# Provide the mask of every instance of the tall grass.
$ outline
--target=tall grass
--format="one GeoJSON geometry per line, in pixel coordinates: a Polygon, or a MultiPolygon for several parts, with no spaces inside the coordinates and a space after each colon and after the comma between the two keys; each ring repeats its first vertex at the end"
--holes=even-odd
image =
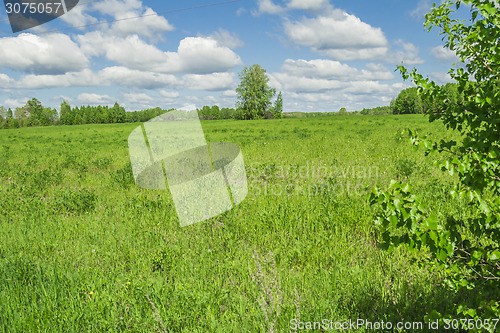
{"type": "MultiPolygon", "coordinates": [[[[292,119],[269,121],[211,121],[202,123],[208,141],[233,141],[242,148],[249,180],[249,194],[243,203],[218,217],[184,228],[180,228],[169,192],[140,189],[134,185],[128,156],[127,137],[137,124],[67,126],[0,131],[0,332],[289,332],[291,320],[304,322],[328,319],[337,321],[361,318],[377,321],[422,321],[427,309],[447,307],[453,300],[446,298],[438,287],[439,273],[418,269],[408,254],[400,251],[389,255],[377,248],[367,195],[373,185],[387,185],[391,179],[409,178],[431,200],[439,200],[450,182],[398,134],[403,128],[411,127],[435,137],[449,135],[437,124],[429,124],[420,116],[366,116],[292,119]]],[[[441,209],[458,209],[443,202],[441,209]]]]}

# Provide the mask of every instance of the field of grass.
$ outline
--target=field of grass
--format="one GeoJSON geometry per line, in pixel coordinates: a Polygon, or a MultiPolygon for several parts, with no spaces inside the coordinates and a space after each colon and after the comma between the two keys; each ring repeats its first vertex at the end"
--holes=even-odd
{"type": "Polygon", "coordinates": [[[444,199],[451,181],[433,166],[433,160],[414,148],[398,133],[408,127],[437,138],[448,135],[438,123],[431,124],[422,116],[351,116],[257,121],[203,121],[207,141],[233,142],[240,146],[244,156],[249,184],[249,194],[240,205],[218,217],[184,228],[180,227],[169,192],[140,189],[133,182],[126,138],[138,124],[63,126],[0,131],[0,332],[295,332],[296,323],[365,319],[372,321],[422,321],[425,314],[434,308],[445,309],[454,301],[439,288],[439,273],[416,267],[406,253],[397,251],[389,255],[377,247],[368,195],[374,185],[386,187],[391,180],[409,180],[438,211],[458,210],[444,199]]]}

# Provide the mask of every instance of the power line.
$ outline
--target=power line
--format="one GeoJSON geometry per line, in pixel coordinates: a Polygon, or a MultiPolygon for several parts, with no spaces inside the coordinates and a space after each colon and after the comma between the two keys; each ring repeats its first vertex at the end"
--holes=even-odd
{"type": "MultiPolygon", "coordinates": [[[[72,27],[57,29],[52,30],[43,32],[35,33],[32,32],[33,35],[41,35],[50,33],[59,32],[70,30],[77,29],[106,24],[110,24],[116,22],[137,19],[158,16],[165,16],[163,15],[179,12],[188,11],[205,8],[226,5],[243,1],[241,0],[229,0],[225,1],[221,1],[187,7],[169,10],[162,13],[157,13],[147,14],[124,18],[111,20],[106,20],[99,22],[93,23],[72,27]]],[[[88,1],[83,4],[87,4],[92,1],[88,1]]],[[[7,19],[2,21],[9,21],[7,19]]]]}

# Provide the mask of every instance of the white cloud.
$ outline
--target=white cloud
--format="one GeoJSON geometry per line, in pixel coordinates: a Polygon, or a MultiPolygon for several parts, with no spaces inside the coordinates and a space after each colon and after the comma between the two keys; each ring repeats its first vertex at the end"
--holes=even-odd
{"type": "Polygon", "coordinates": [[[166,32],[174,30],[174,26],[169,23],[168,20],[163,17],[158,15],[155,11],[150,8],[148,8],[140,15],[145,17],[130,19],[137,16],[137,15],[131,12],[121,14],[116,16],[117,21],[113,23],[108,33],[110,33],[114,35],[123,36],[134,34],[151,38],[155,37],[166,32]]]}
{"type": "MultiPolygon", "coordinates": [[[[288,91],[297,92],[316,92],[336,90],[343,88],[346,85],[340,81],[336,80],[332,80],[321,78],[300,77],[292,75],[285,73],[274,73],[270,76],[279,83],[277,87],[273,84],[277,89],[288,91]]],[[[274,80],[270,80],[270,83],[274,80]]]]}
{"type": "Polygon", "coordinates": [[[258,0],[258,13],[273,14],[277,14],[281,13],[285,11],[285,8],[275,4],[272,0],[258,0]]]}
{"type": "Polygon", "coordinates": [[[3,104],[7,109],[10,108],[11,108],[13,112],[15,108],[24,106],[28,100],[32,99],[28,97],[23,97],[25,98],[21,98],[13,99],[9,98],[4,101],[3,104]]]}
{"type": "Polygon", "coordinates": [[[273,2],[273,0],[258,0],[258,10],[254,14],[280,14],[290,10],[323,11],[329,11],[333,9],[333,7],[329,2],[329,0],[289,0],[285,5],[281,6],[273,2]]]}
{"type": "Polygon", "coordinates": [[[179,93],[178,91],[160,90],[159,92],[162,97],[169,101],[171,101],[179,97],[179,93]]]}
{"type": "Polygon", "coordinates": [[[333,112],[338,110],[343,107],[347,107],[348,111],[357,111],[366,106],[374,106],[385,105],[381,102],[382,98],[376,96],[356,95],[352,95],[344,94],[340,92],[336,94],[332,94],[328,92],[322,92],[316,93],[312,92],[308,93],[296,93],[292,92],[284,94],[284,111],[289,112],[297,111],[304,112],[333,112]]]}
{"type": "Polygon", "coordinates": [[[105,0],[91,3],[91,5],[78,5],[69,12],[61,17],[67,23],[74,27],[82,28],[86,25],[98,23],[97,27],[109,36],[120,36],[124,37],[129,35],[136,34],[142,37],[162,39],[164,33],[174,30],[174,26],[164,17],[156,13],[153,9],[143,6],[142,1],[138,0],[105,0]],[[115,21],[110,24],[105,20],[100,21],[95,17],[88,13],[97,13],[112,16],[115,21]]]}
{"type": "Polygon", "coordinates": [[[106,105],[114,103],[116,101],[111,96],[92,93],[82,93],[77,96],[78,103],[79,102],[83,104],[98,105],[106,105]]]}
{"type": "Polygon", "coordinates": [[[188,74],[183,77],[183,82],[184,86],[188,89],[197,90],[218,91],[227,89],[233,85],[235,80],[233,73],[214,73],[210,74],[201,75],[195,74],[188,74]]]}
{"type": "Polygon", "coordinates": [[[358,49],[354,48],[348,49],[331,49],[322,51],[321,53],[326,56],[333,59],[348,61],[349,60],[369,60],[380,59],[386,56],[389,50],[387,47],[379,47],[377,48],[364,48],[358,49]]]}
{"type": "Polygon", "coordinates": [[[460,60],[454,51],[451,50],[447,48],[440,46],[436,46],[431,49],[431,55],[438,60],[448,62],[459,62],[460,60]]]}
{"type": "Polygon", "coordinates": [[[327,79],[331,80],[348,81],[373,80],[389,80],[393,79],[393,74],[380,64],[368,64],[365,69],[358,69],[334,60],[321,59],[309,60],[309,61],[300,59],[296,60],[286,59],[282,67],[282,71],[289,75],[299,77],[327,79]]]}
{"type": "Polygon", "coordinates": [[[437,83],[442,85],[447,83],[454,82],[449,73],[445,72],[432,72],[429,78],[437,83]]]}
{"type": "MultiPolygon", "coordinates": [[[[77,37],[83,51],[89,56],[105,56],[107,59],[132,69],[147,70],[157,70],[161,68],[165,62],[175,63],[177,59],[173,53],[169,52],[164,52],[153,45],[145,42],[138,35],[133,35],[123,38],[105,34],[99,31],[94,31],[81,36],[77,37]]],[[[176,63],[171,72],[179,71],[176,63]]]]}
{"type": "Polygon", "coordinates": [[[197,104],[184,104],[184,105],[177,108],[179,110],[189,111],[196,110],[198,109],[196,105],[197,104]]]}
{"type": "Polygon", "coordinates": [[[142,0],[103,0],[101,1],[92,2],[92,9],[97,11],[102,14],[111,16],[117,18],[122,15],[130,12],[134,13],[139,14],[142,7],[142,0]]]}
{"type": "Polygon", "coordinates": [[[31,72],[39,74],[60,74],[72,71],[78,71],[88,67],[89,63],[87,58],[79,48],[67,35],[61,34],[49,34],[40,36],[27,33],[23,33],[15,37],[8,37],[0,38],[0,66],[9,68],[25,72],[31,72]]]}
{"type": "Polygon", "coordinates": [[[149,105],[153,100],[153,98],[149,95],[145,93],[123,93],[123,98],[125,99],[126,103],[143,104],[149,105]]]}
{"type": "Polygon", "coordinates": [[[98,22],[97,18],[94,17],[84,12],[86,7],[81,5],[77,5],[70,11],[64,15],[60,17],[63,21],[72,26],[83,30],[85,25],[94,24],[98,22]]]}
{"type": "Polygon", "coordinates": [[[236,97],[237,95],[236,91],[233,89],[231,90],[226,90],[222,92],[222,96],[227,97],[236,97]]]}
{"type": "Polygon", "coordinates": [[[26,75],[17,81],[16,87],[24,89],[37,89],[63,87],[105,86],[115,86],[151,89],[160,88],[170,86],[176,86],[179,82],[175,75],[135,70],[120,66],[111,66],[103,69],[95,73],[88,69],[78,72],[73,72],[60,75],[26,75]]]}
{"type": "Polygon", "coordinates": [[[296,60],[288,59],[284,61],[281,72],[270,74],[270,84],[277,89],[283,91],[286,111],[336,111],[341,107],[349,107],[350,111],[359,110],[365,107],[388,105],[390,101],[401,89],[400,84],[390,82],[394,77],[393,73],[380,63],[368,63],[362,68],[354,67],[337,61],[326,59],[305,60],[301,59],[296,60]]]}
{"type": "Polygon", "coordinates": [[[157,106],[165,107],[164,101],[159,100],[147,93],[132,92],[130,93],[123,93],[120,99],[120,104],[125,107],[127,111],[136,110],[142,110],[150,108],[159,107],[157,106]]]}
{"type": "Polygon", "coordinates": [[[103,55],[108,59],[131,69],[164,73],[181,73],[204,74],[227,71],[242,63],[239,56],[227,47],[219,45],[217,41],[208,37],[187,37],[180,41],[177,52],[164,52],[153,45],[145,42],[137,34],[123,38],[105,35],[101,32],[92,32],[77,38],[83,50],[88,56],[99,56],[103,55]]]}
{"type": "Polygon", "coordinates": [[[388,43],[381,29],[373,27],[362,21],[357,17],[340,10],[333,10],[326,16],[319,16],[315,18],[304,18],[299,21],[285,21],[284,28],[289,39],[299,45],[310,47],[314,51],[320,52],[334,59],[341,60],[348,60],[378,58],[386,52],[388,43]]]}
{"type": "Polygon", "coordinates": [[[410,65],[423,64],[424,60],[419,56],[419,49],[412,43],[406,42],[402,40],[396,40],[395,45],[399,48],[393,51],[388,55],[386,60],[395,64],[400,64],[402,63],[406,65],[410,65]]]}
{"type": "Polygon", "coordinates": [[[12,88],[15,83],[14,80],[7,75],[2,73],[0,73],[0,88],[2,88],[7,89],[12,88]]]}
{"type": "Polygon", "coordinates": [[[217,41],[218,45],[232,49],[239,48],[245,45],[244,44],[241,40],[240,40],[236,34],[228,31],[224,29],[220,29],[208,37],[210,37],[213,39],[217,41]]]}
{"type": "Polygon", "coordinates": [[[174,86],[179,83],[177,79],[174,75],[151,72],[140,71],[118,66],[111,67],[108,67],[98,72],[98,76],[101,80],[101,84],[122,86],[138,88],[151,89],[160,88],[170,86],[174,86]]]}
{"type": "Polygon", "coordinates": [[[91,70],[87,69],[79,72],[70,72],[59,75],[26,75],[17,81],[16,87],[24,89],[37,89],[61,87],[70,87],[95,86],[99,84],[99,80],[91,70]]]}
{"type": "Polygon", "coordinates": [[[287,7],[291,9],[310,10],[314,11],[321,10],[328,10],[332,9],[332,7],[329,2],[328,0],[291,0],[287,5],[287,7]]]}
{"type": "Polygon", "coordinates": [[[220,45],[214,40],[210,38],[196,37],[187,37],[180,41],[177,53],[181,66],[183,72],[195,74],[206,74],[220,72],[225,72],[242,63],[240,58],[238,55],[228,48],[220,45]]]}

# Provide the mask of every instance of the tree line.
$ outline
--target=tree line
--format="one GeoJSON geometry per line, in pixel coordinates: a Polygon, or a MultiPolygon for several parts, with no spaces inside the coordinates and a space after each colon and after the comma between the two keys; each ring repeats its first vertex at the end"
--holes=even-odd
{"type": "Polygon", "coordinates": [[[144,122],[153,118],[170,110],[164,110],[158,107],[138,111],[128,112],[116,102],[112,107],[106,106],[89,106],[71,107],[67,101],[62,101],[59,112],[54,108],[44,107],[39,100],[33,98],[26,102],[24,106],[13,109],[0,106],[0,129],[40,126],[61,125],[100,124],[138,122],[144,122]]]}
{"type": "Polygon", "coordinates": [[[451,105],[454,106],[462,105],[464,101],[463,94],[459,93],[458,86],[456,83],[447,83],[441,87],[442,92],[443,94],[441,98],[430,98],[418,93],[418,89],[416,87],[412,87],[402,90],[395,99],[391,101],[390,107],[393,114],[418,114],[435,113],[451,105]]]}

